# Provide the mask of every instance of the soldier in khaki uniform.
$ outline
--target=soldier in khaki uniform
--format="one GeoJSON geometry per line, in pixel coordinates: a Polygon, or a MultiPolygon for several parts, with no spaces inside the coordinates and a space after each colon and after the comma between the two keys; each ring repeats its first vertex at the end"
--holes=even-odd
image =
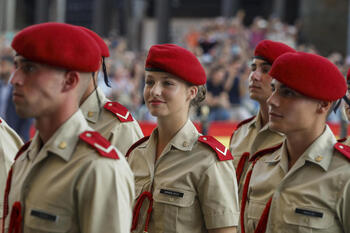
{"type": "Polygon", "coordinates": [[[13,162],[16,154],[20,148],[23,144],[21,139],[14,130],[10,128],[6,122],[0,117],[0,174],[0,212],[0,227],[2,223],[3,213],[3,202],[4,192],[6,185],[6,181],[8,173],[13,162]]]}
{"type": "Polygon", "coordinates": [[[243,178],[248,168],[249,161],[257,151],[267,148],[280,143],[284,138],[282,134],[271,130],[268,127],[268,109],[266,101],[272,92],[271,89],[271,78],[268,73],[275,59],[282,54],[288,52],[294,52],[295,50],[285,44],[268,40],[262,40],[257,46],[254,53],[254,57],[251,66],[252,70],[249,79],[249,93],[251,98],[259,102],[260,109],[257,115],[249,119],[242,121],[237,127],[231,137],[229,149],[234,157],[234,165],[236,169],[239,188],[239,198],[241,198],[243,178]]]}
{"type": "Polygon", "coordinates": [[[236,178],[231,155],[227,148],[210,136],[201,136],[193,124],[188,118],[188,114],[190,105],[201,101],[205,98],[205,86],[206,78],[204,70],[195,56],[188,51],[176,45],[166,44],[151,46],[146,62],[146,76],[144,94],[146,104],[151,114],[158,118],[158,126],[149,137],[144,138],[132,146],[127,155],[128,162],[135,175],[136,195],[132,228],[132,232],[150,232],[154,233],[167,232],[219,232],[236,232],[239,215],[236,178]]]}
{"type": "MultiPolygon", "coordinates": [[[[84,115],[90,127],[97,131],[107,139],[125,155],[130,146],[143,137],[143,134],[138,123],[132,116],[128,109],[117,102],[111,102],[97,85],[97,76],[98,72],[96,72],[90,83],[88,88],[84,94],[83,99],[82,97],[80,108],[84,115]]],[[[109,56],[109,51],[108,47],[102,38],[98,36],[95,32],[83,27],[79,27],[83,30],[87,32],[90,36],[94,38],[96,42],[99,46],[101,51],[104,76],[106,85],[109,86],[108,79],[104,63],[104,58],[109,56]]]]}
{"type": "Polygon", "coordinates": [[[276,59],[269,74],[274,78],[272,83],[273,91],[267,102],[269,106],[269,127],[285,134],[286,138],[283,144],[264,153],[252,163],[252,169],[247,174],[244,186],[241,211],[241,228],[244,233],[263,232],[315,232],[350,233],[350,147],[338,142],[326,123],[326,119],[333,107],[333,103],[344,96],[346,92],[346,82],[337,67],[325,58],[317,55],[298,52],[299,53],[287,53],[276,59]]]}
{"type": "Polygon", "coordinates": [[[133,175],[123,155],[97,132],[92,130],[88,125],[79,109],[79,102],[89,84],[90,74],[99,68],[101,55],[97,45],[89,35],[75,26],[59,23],[45,23],[28,27],[19,32],[14,38],[12,45],[17,54],[15,58],[16,69],[11,82],[14,87],[13,98],[17,113],[23,117],[34,117],[36,121],[37,132],[32,141],[21,148],[11,169],[6,188],[4,213],[5,225],[3,232],[70,232],[75,233],[82,232],[86,233],[105,232],[129,232],[131,224],[131,207],[134,196],[134,182],[133,175]]]}

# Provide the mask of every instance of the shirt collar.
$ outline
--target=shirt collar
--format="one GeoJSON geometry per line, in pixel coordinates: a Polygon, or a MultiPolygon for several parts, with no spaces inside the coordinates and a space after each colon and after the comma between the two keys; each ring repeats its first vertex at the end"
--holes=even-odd
{"type": "MultiPolygon", "coordinates": [[[[332,159],[333,151],[333,146],[337,141],[334,135],[330,129],[328,125],[326,125],[324,132],[312,143],[300,157],[297,162],[300,160],[308,161],[321,167],[326,171],[327,171],[330,165],[332,159]]],[[[275,152],[264,161],[270,163],[281,162],[281,165],[284,169],[286,160],[288,168],[288,158],[286,146],[286,141],[284,141],[281,149],[275,152]]]]}
{"type": "Polygon", "coordinates": [[[52,153],[60,157],[66,161],[69,161],[74,151],[79,140],[79,135],[87,130],[91,130],[84,118],[84,117],[80,110],[75,113],[62,125],[60,127],[42,147],[39,152],[40,145],[42,144],[38,131],[34,136],[33,140],[28,149],[28,157],[30,160],[34,159],[37,155],[43,151],[47,151],[48,153],[52,153]]]}
{"type": "Polygon", "coordinates": [[[100,114],[101,109],[103,105],[106,101],[105,100],[106,98],[104,94],[100,88],[98,86],[88,97],[83,103],[80,107],[81,110],[86,120],[95,123],[98,121],[100,114]],[[99,104],[97,96],[98,96],[101,102],[100,104],[99,104]]]}
{"type": "MultiPolygon", "coordinates": [[[[184,126],[182,127],[170,141],[171,142],[167,143],[178,149],[184,151],[191,151],[198,138],[200,134],[199,133],[194,125],[191,120],[188,119],[184,126]]],[[[155,144],[156,140],[157,142],[158,129],[158,128],[154,129],[148,141],[139,147],[147,147],[151,144],[155,144]]]]}

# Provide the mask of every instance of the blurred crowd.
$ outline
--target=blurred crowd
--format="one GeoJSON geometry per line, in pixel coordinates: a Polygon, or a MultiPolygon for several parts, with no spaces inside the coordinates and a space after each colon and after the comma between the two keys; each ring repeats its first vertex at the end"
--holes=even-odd
{"type": "MultiPolygon", "coordinates": [[[[248,79],[250,71],[250,63],[252,59],[254,49],[258,42],[264,39],[268,39],[283,42],[300,51],[318,53],[317,49],[311,45],[302,44],[297,24],[289,25],[282,22],[277,18],[265,19],[257,16],[250,26],[243,25],[244,12],[238,12],[234,18],[229,19],[219,18],[203,21],[196,26],[188,28],[187,33],[181,37],[180,45],[195,53],[205,67],[208,80],[207,85],[207,97],[205,103],[191,113],[192,120],[198,120],[205,115],[209,121],[240,121],[257,113],[258,104],[251,100],[248,93],[248,79]]],[[[148,112],[143,101],[144,67],[147,51],[132,52],[128,50],[128,43],[125,38],[117,37],[104,38],[109,46],[111,56],[105,60],[111,84],[111,89],[103,83],[103,74],[100,72],[99,85],[105,93],[111,100],[120,102],[130,110],[138,121],[156,121],[148,112]]],[[[14,67],[10,59],[13,54],[10,48],[11,36],[0,35],[0,53],[1,57],[0,74],[0,104],[6,97],[6,92],[2,91],[14,67]]],[[[345,75],[350,63],[338,51],[328,55],[329,59],[336,64],[345,75]]],[[[339,121],[339,116],[332,114],[330,121],[339,121]]],[[[5,111],[0,107],[0,116],[4,118],[5,111]]]]}

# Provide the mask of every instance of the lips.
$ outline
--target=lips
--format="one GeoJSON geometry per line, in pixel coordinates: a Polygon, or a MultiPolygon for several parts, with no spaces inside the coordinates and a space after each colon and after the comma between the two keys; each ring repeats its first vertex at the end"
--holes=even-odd
{"type": "Polygon", "coordinates": [[[148,102],[152,105],[157,105],[165,103],[166,102],[161,100],[155,99],[153,99],[148,102]]]}
{"type": "Polygon", "coordinates": [[[282,115],[278,113],[273,111],[269,111],[269,116],[272,117],[283,118],[283,116],[282,115]]]}

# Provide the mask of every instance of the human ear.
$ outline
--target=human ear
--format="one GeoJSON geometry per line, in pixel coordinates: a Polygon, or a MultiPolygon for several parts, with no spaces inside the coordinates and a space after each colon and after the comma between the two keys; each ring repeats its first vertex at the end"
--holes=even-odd
{"type": "Polygon", "coordinates": [[[196,86],[192,86],[188,87],[188,97],[190,101],[195,98],[198,92],[198,87],[196,86]]]}
{"type": "Polygon", "coordinates": [[[78,83],[79,83],[80,77],[79,73],[76,71],[67,71],[64,76],[63,91],[66,92],[71,90],[77,87],[78,83]]]}

